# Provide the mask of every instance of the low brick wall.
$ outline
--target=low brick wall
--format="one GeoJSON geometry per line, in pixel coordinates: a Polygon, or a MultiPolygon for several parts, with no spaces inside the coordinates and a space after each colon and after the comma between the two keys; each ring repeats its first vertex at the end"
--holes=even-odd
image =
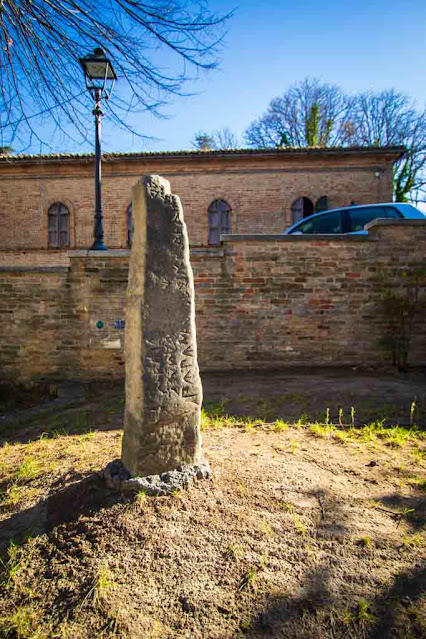
{"type": "Polygon", "coordinates": [[[29,249],[25,250],[13,249],[0,250],[0,269],[3,268],[17,267],[21,268],[26,267],[32,267],[36,268],[49,266],[56,267],[70,266],[69,250],[65,249],[54,249],[50,250],[36,249],[35,250],[29,249]]]}
{"type": "MultiPolygon", "coordinates": [[[[385,288],[402,281],[403,275],[413,264],[426,264],[426,221],[382,221],[372,224],[368,236],[317,237],[264,235],[224,236],[221,249],[191,249],[196,292],[196,311],[200,367],[205,370],[283,367],[299,365],[344,365],[379,366],[390,359],[379,344],[389,322],[380,309],[385,288]]],[[[0,355],[1,379],[76,378],[83,379],[121,377],[124,373],[123,350],[126,288],[129,254],[125,249],[105,252],[71,251],[65,254],[46,251],[36,267],[26,255],[15,254],[8,265],[6,253],[0,254],[0,355]],[[54,265],[54,255],[61,260],[54,265]]],[[[412,341],[410,361],[418,365],[426,365],[426,330],[423,316],[419,316],[412,341]]]]}
{"type": "Polygon", "coordinates": [[[46,377],[74,377],[78,369],[78,348],[73,299],[68,267],[49,266],[15,266],[7,267],[1,266],[0,271],[0,380],[28,379],[46,377]]]}

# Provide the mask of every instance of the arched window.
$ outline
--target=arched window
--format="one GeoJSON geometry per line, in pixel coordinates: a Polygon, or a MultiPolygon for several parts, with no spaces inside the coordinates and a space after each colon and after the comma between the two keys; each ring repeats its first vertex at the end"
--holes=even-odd
{"type": "Polygon", "coordinates": [[[292,221],[292,225],[301,219],[310,215],[314,213],[314,207],[312,201],[308,198],[303,196],[294,201],[291,207],[292,221]]]}
{"type": "Polygon", "coordinates": [[[133,237],[134,231],[134,220],[132,212],[132,202],[128,205],[126,213],[126,243],[129,248],[133,247],[132,246],[133,237]]]}
{"type": "Polygon", "coordinates": [[[329,203],[328,196],[321,196],[317,201],[315,207],[315,213],[325,211],[330,209],[329,203]]]}
{"type": "Polygon", "coordinates": [[[217,199],[211,203],[208,209],[208,243],[215,245],[220,243],[220,235],[222,234],[229,233],[231,228],[230,220],[231,212],[231,207],[225,200],[217,199]]]}
{"type": "Polygon", "coordinates": [[[48,213],[48,246],[52,248],[69,247],[70,245],[70,216],[69,209],[62,202],[56,202],[50,206],[48,213]]]}

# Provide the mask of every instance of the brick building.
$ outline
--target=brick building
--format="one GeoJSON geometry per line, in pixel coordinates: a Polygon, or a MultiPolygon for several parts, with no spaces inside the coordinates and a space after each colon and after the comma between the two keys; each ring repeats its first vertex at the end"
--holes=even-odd
{"type": "MultiPolygon", "coordinates": [[[[120,378],[124,373],[124,349],[125,299],[130,251],[128,245],[131,234],[131,190],[138,177],[156,172],[169,179],[173,192],[181,197],[191,242],[191,256],[196,292],[196,317],[200,368],[217,370],[322,365],[379,366],[392,360],[392,353],[383,349],[383,341],[396,322],[382,311],[384,289],[404,295],[405,274],[426,264],[426,220],[375,220],[366,235],[330,236],[284,235],[279,233],[297,217],[322,208],[392,200],[392,163],[403,153],[401,148],[195,152],[156,154],[109,155],[104,158],[103,204],[108,251],[87,251],[93,240],[93,156],[2,157],[0,165],[0,380],[120,378]]],[[[413,328],[410,361],[420,366],[426,363],[426,328],[420,313],[413,328]]],[[[424,281],[418,296],[426,295],[424,281]]]]}
{"type": "MultiPolygon", "coordinates": [[[[145,174],[160,174],[170,181],[173,192],[181,197],[192,246],[218,245],[221,233],[278,233],[298,219],[315,211],[355,203],[360,204],[392,200],[392,164],[404,152],[401,147],[385,148],[369,148],[286,150],[273,150],[115,154],[106,154],[103,159],[103,202],[105,241],[109,248],[126,248],[131,238],[131,191],[136,179],[145,174]]],[[[0,158],[0,249],[90,248],[93,236],[94,178],[93,155],[52,155],[48,156],[4,156],[0,158]]]]}

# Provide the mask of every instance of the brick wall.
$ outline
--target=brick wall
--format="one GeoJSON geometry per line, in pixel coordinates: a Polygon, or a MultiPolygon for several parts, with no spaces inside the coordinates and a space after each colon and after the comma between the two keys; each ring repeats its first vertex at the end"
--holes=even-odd
{"type": "Polygon", "coordinates": [[[0,367],[2,380],[27,379],[46,377],[61,378],[74,377],[78,367],[78,336],[76,332],[75,309],[68,267],[1,266],[0,272],[0,367]]]}
{"type": "MultiPolygon", "coordinates": [[[[348,205],[353,201],[359,204],[392,200],[392,162],[400,155],[378,149],[366,152],[324,153],[317,151],[306,151],[298,153],[272,152],[265,154],[213,155],[142,157],[131,160],[106,157],[103,163],[103,208],[105,219],[105,240],[108,248],[124,248],[126,244],[126,210],[131,200],[132,187],[143,174],[158,173],[171,181],[172,192],[179,194],[183,204],[191,245],[202,246],[207,244],[208,231],[207,208],[214,199],[226,199],[232,208],[232,233],[279,232],[291,224],[291,205],[298,197],[307,196],[315,203],[319,197],[327,195],[331,207],[348,205]]],[[[0,162],[0,249],[47,249],[47,213],[50,205],[58,201],[65,203],[70,211],[70,248],[89,248],[93,241],[93,212],[94,194],[93,159],[78,158],[57,160],[32,159],[0,162]]]]}
{"type": "Polygon", "coordinates": [[[59,250],[43,250],[31,249],[27,250],[11,249],[7,250],[0,250],[0,267],[44,267],[48,266],[52,267],[56,266],[61,267],[70,267],[69,249],[59,250]]]}
{"type": "MultiPolygon", "coordinates": [[[[369,236],[342,236],[333,240],[303,236],[231,238],[224,242],[224,254],[222,259],[211,265],[211,278],[207,277],[207,269],[203,268],[202,287],[197,290],[197,323],[201,337],[199,344],[200,360],[211,368],[253,368],[296,365],[345,365],[378,366],[389,358],[378,345],[390,320],[381,313],[381,299],[386,287],[400,284],[404,272],[413,264],[426,266],[426,223],[405,221],[388,224],[378,220],[371,228],[369,236]]],[[[419,314],[413,336],[410,361],[423,366],[426,362],[426,330],[423,317],[419,314]]]]}
{"type": "MultiPolygon", "coordinates": [[[[382,220],[374,222],[368,236],[348,236],[335,239],[301,236],[226,237],[220,249],[192,249],[191,258],[195,281],[199,361],[202,369],[282,367],[298,365],[343,365],[380,366],[386,359],[378,343],[389,321],[380,311],[380,299],[383,293],[383,280],[401,282],[403,272],[413,263],[426,265],[426,222],[382,220]]],[[[0,266],[0,367],[2,379],[119,377],[124,374],[123,349],[126,287],[129,253],[120,250],[107,253],[69,252],[69,266],[4,265],[0,266]]],[[[412,363],[426,365],[426,328],[420,316],[415,327],[410,359],[412,363]]]]}

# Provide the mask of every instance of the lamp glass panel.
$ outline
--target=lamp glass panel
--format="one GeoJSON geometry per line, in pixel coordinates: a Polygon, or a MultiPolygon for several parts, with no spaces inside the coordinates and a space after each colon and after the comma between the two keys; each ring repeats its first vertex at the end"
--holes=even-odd
{"type": "Polygon", "coordinates": [[[98,61],[85,61],[86,72],[90,79],[105,79],[105,71],[107,79],[115,79],[115,75],[111,67],[108,62],[98,61]]]}

